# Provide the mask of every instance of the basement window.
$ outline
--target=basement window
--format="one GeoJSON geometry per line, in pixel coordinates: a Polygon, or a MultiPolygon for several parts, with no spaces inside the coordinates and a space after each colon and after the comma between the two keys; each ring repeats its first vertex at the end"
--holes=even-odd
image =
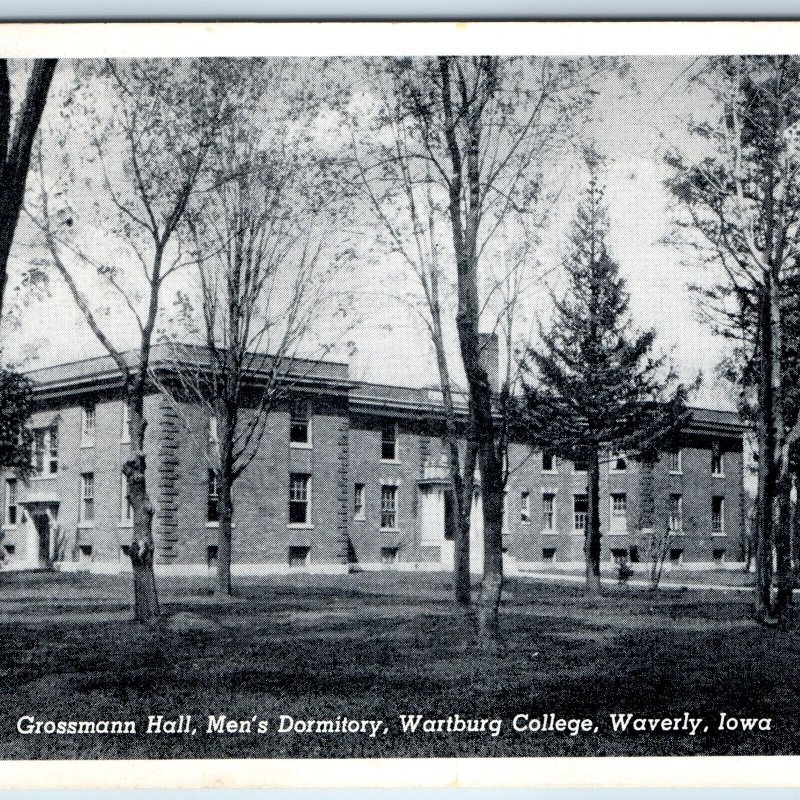
{"type": "Polygon", "coordinates": [[[218,560],[218,545],[207,545],[207,564],[210,570],[216,567],[218,560]]]}
{"type": "Polygon", "coordinates": [[[308,565],[310,557],[310,546],[290,546],[288,549],[288,561],[290,567],[304,567],[308,565]]]}
{"type": "Polygon", "coordinates": [[[549,547],[551,548],[542,548],[542,560],[547,563],[551,563],[555,562],[556,558],[556,548],[549,547]]]}
{"type": "Polygon", "coordinates": [[[395,564],[397,561],[399,547],[381,547],[381,564],[388,565],[395,564]]]}

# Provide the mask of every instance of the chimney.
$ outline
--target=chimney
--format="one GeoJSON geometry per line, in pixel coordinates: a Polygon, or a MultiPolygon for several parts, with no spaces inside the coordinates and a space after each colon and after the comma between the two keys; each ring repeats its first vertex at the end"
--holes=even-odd
{"type": "Polygon", "coordinates": [[[491,390],[495,393],[499,391],[499,342],[497,333],[494,332],[490,333],[479,333],[480,356],[481,364],[486,372],[491,390]]]}

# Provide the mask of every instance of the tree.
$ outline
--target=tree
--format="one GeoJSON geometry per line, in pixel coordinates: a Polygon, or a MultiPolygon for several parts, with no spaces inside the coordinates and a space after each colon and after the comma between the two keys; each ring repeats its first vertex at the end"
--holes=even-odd
{"type": "MultiPolygon", "coordinates": [[[[130,452],[122,468],[133,513],[132,541],[128,550],[133,567],[135,620],[146,623],[160,614],[153,567],[154,543],[152,528],[154,509],[147,490],[145,444],[145,397],[150,387],[150,356],[159,319],[165,282],[190,262],[175,234],[183,220],[191,199],[203,183],[206,160],[213,142],[229,111],[230,72],[226,61],[190,61],[138,60],[86,65],[87,94],[74,112],[77,125],[90,127],[91,154],[80,167],[100,166],[99,193],[92,192],[88,208],[70,182],[66,188],[51,185],[58,166],[39,157],[40,195],[32,214],[41,231],[49,260],[65,284],[91,330],[115,362],[123,378],[125,396],[130,414],[130,452]],[[92,282],[101,284],[119,300],[118,313],[126,313],[139,341],[136,350],[127,355],[103,326],[103,308],[91,299],[92,282]],[[108,238],[98,237],[95,219],[102,218],[108,238]]],[[[75,169],[62,139],[59,149],[67,163],[61,165],[68,181],[75,176],[75,169]]]]}
{"type": "Polygon", "coordinates": [[[23,204],[32,149],[34,141],[44,109],[56,64],[56,59],[38,59],[34,61],[25,92],[16,115],[13,111],[8,59],[0,59],[0,318],[2,318],[4,296],[7,283],[8,261],[21,209],[23,204]]]}
{"type": "Polygon", "coordinates": [[[703,152],[694,158],[671,152],[667,160],[674,173],[668,183],[685,215],[677,220],[679,244],[687,249],[695,263],[716,268],[719,278],[698,288],[707,318],[716,332],[734,341],[733,373],[742,389],[742,397],[756,421],[758,440],[758,499],[756,538],[756,617],[764,623],[783,619],[792,599],[790,504],[792,451],[800,438],[800,421],[789,391],[797,385],[790,362],[791,337],[787,337],[788,314],[798,305],[793,285],[797,277],[800,224],[800,161],[795,144],[800,116],[800,59],[784,56],[710,58],[698,81],[713,100],[711,119],[690,125],[690,131],[704,143],[703,152]],[[777,558],[773,575],[773,551],[777,558]],[[778,589],[773,603],[773,585],[778,589]]]}
{"type": "Polygon", "coordinates": [[[601,541],[599,493],[601,459],[606,451],[624,452],[626,458],[652,459],[660,442],[666,441],[685,416],[686,387],[677,384],[674,372],[665,368],[665,359],[651,357],[656,331],[635,331],[628,312],[629,298],[617,264],[609,255],[605,243],[609,223],[600,190],[593,177],[584,200],[578,207],[570,239],[571,251],[564,264],[568,283],[564,298],[554,300],[554,313],[550,330],[541,332],[542,346],[527,352],[533,382],[525,386],[530,428],[536,441],[564,458],[586,464],[588,510],[585,524],[586,590],[599,594],[601,541]]]}
{"type": "Polygon", "coordinates": [[[8,368],[1,368],[0,373],[0,437],[0,468],[10,470],[23,477],[30,473],[31,465],[32,434],[27,426],[32,410],[32,384],[29,378],[8,368]]]}
{"type": "MultiPolygon", "coordinates": [[[[333,166],[312,149],[311,143],[288,142],[288,133],[277,125],[268,125],[268,144],[264,145],[264,120],[253,121],[250,108],[239,105],[213,150],[211,189],[197,199],[187,218],[198,271],[201,347],[175,345],[172,362],[177,382],[163,385],[191,434],[194,422],[181,415],[180,400],[186,397],[206,410],[216,429],[211,448],[200,442],[215,476],[218,501],[216,592],[223,596],[231,594],[231,556],[235,483],[254,459],[266,432],[270,412],[290,399],[290,394],[340,338],[332,326],[337,296],[331,291],[333,280],[347,255],[346,248],[331,248],[332,231],[341,226],[346,197],[333,177],[333,166]],[[314,345],[309,339],[329,310],[327,340],[314,345]],[[301,350],[314,358],[298,358],[301,350]]],[[[258,100],[275,90],[263,74],[259,79],[258,100]]],[[[185,309],[191,316],[193,304],[187,296],[185,309]]]]}
{"type": "MultiPolygon", "coordinates": [[[[515,216],[524,216],[541,196],[539,179],[550,158],[566,149],[591,100],[593,82],[610,63],[577,59],[502,59],[494,57],[440,57],[433,59],[401,59],[390,62],[402,117],[410,122],[406,149],[397,160],[408,166],[412,182],[423,191],[426,182],[440,192],[444,223],[450,230],[449,258],[455,267],[457,294],[456,326],[461,360],[466,378],[467,412],[467,447],[476,449],[483,500],[484,570],[478,609],[478,633],[486,643],[496,639],[502,583],[502,526],[504,483],[503,425],[498,426],[495,414],[495,395],[483,362],[481,331],[486,298],[481,298],[481,262],[488,244],[503,223],[515,216]]],[[[459,547],[457,583],[464,593],[466,509],[466,490],[472,477],[467,468],[462,468],[462,507],[459,513],[459,547]]],[[[450,468],[455,482],[455,453],[451,446],[450,468]]],[[[430,264],[417,263],[430,274],[430,264]]]]}

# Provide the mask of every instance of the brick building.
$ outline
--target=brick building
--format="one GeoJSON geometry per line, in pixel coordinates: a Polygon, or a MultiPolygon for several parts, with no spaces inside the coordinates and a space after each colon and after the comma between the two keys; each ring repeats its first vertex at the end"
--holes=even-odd
{"type": "MultiPolygon", "coordinates": [[[[234,574],[261,574],[301,569],[339,573],[352,569],[451,569],[454,546],[449,534],[449,484],[442,440],[442,413],[440,392],[350,381],[346,364],[297,362],[286,376],[292,397],[269,415],[266,432],[256,456],[235,486],[234,574]]],[[[5,474],[3,481],[2,545],[5,568],[48,566],[110,573],[131,568],[120,548],[129,541],[131,521],[121,469],[129,445],[121,376],[110,357],[103,357],[31,371],[35,387],[35,475],[25,482],[5,474]]],[[[649,467],[613,453],[603,460],[601,491],[603,558],[608,562],[624,557],[633,562],[644,560],[649,528],[670,526],[668,561],[689,568],[739,561],[743,537],[743,426],[732,412],[694,409],[677,448],[649,467]]],[[[204,407],[169,399],[154,387],[146,399],[148,486],[155,509],[156,570],[163,574],[207,574],[216,557],[215,487],[205,451],[214,432],[204,407]]],[[[586,474],[578,466],[535,451],[522,442],[511,445],[503,540],[508,571],[583,563],[583,531],[586,520],[586,474]]],[[[479,487],[473,499],[472,568],[482,572],[481,500],[479,487]]],[[[169,381],[170,355],[162,344],[153,351],[153,366],[169,381]]]]}

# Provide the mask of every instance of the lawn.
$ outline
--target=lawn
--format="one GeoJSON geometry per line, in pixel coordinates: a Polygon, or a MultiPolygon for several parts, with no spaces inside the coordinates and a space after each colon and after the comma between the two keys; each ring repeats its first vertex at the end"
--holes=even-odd
{"type": "Polygon", "coordinates": [[[521,578],[508,581],[502,612],[503,645],[489,654],[475,645],[470,617],[452,609],[448,576],[401,573],[366,573],[336,577],[298,575],[240,581],[236,600],[217,604],[202,579],[162,581],[161,593],[168,621],[177,612],[190,612],[219,625],[215,630],[184,630],[170,623],[143,628],[128,621],[129,578],[41,573],[0,574],[0,680],[5,701],[0,716],[0,758],[113,758],[467,756],[734,754],[800,754],[800,638],[795,631],[764,630],[750,621],[750,594],[691,590],[649,593],[609,583],[600,600],[587,599],[580,588],[521,578]],[[18,717],[25,715],[40,720],[134,720],[137,734],[18,734],[18,717]],[[452,731],[404,733],[400,716],[419,714],[434,719],[502,720],[499,733],[452,731]],[[628,714],[651,718],[703,718],[696,736],[687,731],[613,732],[609,714],[628,714]],[[280,715],[298,720],[382,720],[376,733],[279,732],[280,715]],[[519,714],[535,719],[591,720],[590,729],[573,736],[569,730],[514,731],[513,718],[519,714]],[[148,715],[176,718],[188,714],[196,733],[146,734],[148,715]],[[771,718],[771,730],[717,731],[720,711],[734,717],[771,718]],[[230,720],[255,720],[252,732],[207,732],[208,716],[223,714],[230,720]],[[269,723],[264,733],[256,732],[259,721],[269,723]]]}

